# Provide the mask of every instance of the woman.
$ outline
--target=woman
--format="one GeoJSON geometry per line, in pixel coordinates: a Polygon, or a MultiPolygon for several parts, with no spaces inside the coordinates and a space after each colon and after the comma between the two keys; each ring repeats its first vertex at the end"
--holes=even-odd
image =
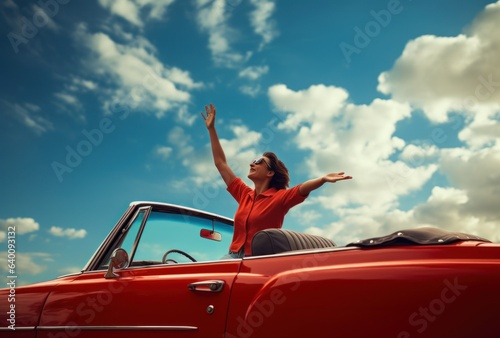
{"type": "Polygon", "coordinates": [[[209,132],[214,163],[226,185],[228,190],[235,199],[239,205],[234,217],[234,232],[228,255],[222,258],[240,258],[251,254],[251,242],[254,234],[261,230],[269,228],[282,228],[284,217],[290,208],[304,201],[310,192],[320,187],[327,182],[331,183],[352,178],[351,176],[346,176],[343,172],[331,173],[321,177],[307,181],[287,190],[289,179],[287,167],[271,152],[267,152],[261,157],[251,162],[248,177],[254,184],[254,189],[247,186],[241,179],[237,177],[227,163],[226,158],[218,137],[215,127],[216,108],[211,104],[205,107],[206,115],[202,114],[209,132]]]}

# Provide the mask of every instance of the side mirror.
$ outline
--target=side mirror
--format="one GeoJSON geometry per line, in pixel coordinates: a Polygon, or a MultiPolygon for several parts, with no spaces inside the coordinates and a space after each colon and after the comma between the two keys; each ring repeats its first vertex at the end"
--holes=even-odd
{"type": "Polygon", "coordinates": [[[127,267],[129,262],[129,258],[127,253],[124,249],[120,248],[118,248],[113,251],[108,268],[108,270],[104,277],[107,279],[120,277],[119,276],[119,275],[115,273],[114,274],[114,269],[123,269],[127,267]]]}
{"type": "Polygon", "coordinates": [[[207,239],[218,241],[222,241],[222,237],[221,233],[213,231],[214,230],[208,229],[201,229],[200,232],[200,237],[207,239]]]}

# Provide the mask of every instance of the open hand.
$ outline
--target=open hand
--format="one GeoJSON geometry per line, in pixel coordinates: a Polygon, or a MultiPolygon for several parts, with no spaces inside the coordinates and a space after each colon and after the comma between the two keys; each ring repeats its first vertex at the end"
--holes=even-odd
{"type": "Polygon", "coordinates": [[[338,181],[343,180],[352,179],[352,176],[344,175],[344,172],[340,172],[338,173],[330,173],[324,176],[323,178],[324,182],[327,182],[334,183],[338,181]]]}
{"type": "Polygon", "coordinates": [[[211,102],[209,106],[205,106],[206,116],[205,116],[202,111],[201,114],[203,118],[205,121],[206,127],[210,129],[211,128],[214,126],[215,121],[216,109],[215,107],[211,102]]]}

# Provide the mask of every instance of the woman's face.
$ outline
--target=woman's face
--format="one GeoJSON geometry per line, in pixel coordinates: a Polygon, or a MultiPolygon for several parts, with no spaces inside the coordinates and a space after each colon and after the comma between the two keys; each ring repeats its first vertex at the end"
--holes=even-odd
{"type": "Polygon", "coordinates": [[[252,179],[253,178],[266,178],[269,173],[271,170],[270,162],[269,158],[263,156],[259,158],[254,160],[250,163],[250,167],[249,171],[248,178],[252,179]]]}

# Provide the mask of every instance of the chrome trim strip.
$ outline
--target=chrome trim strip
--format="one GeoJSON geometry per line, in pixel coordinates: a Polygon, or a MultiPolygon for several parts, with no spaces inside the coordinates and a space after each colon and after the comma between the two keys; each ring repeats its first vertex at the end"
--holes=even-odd
{"type": "MultiPolygon", "coordinates": [[[[158,268],[163,267],[163,268],[167,267],[171,267],[191,265],[201,265],[218,263],[237,262],[241,262],[242,258],[228,258],[230,259],[219,260],[219,259],[207,261],[187,262],[183,262],[175,264],[168,264],[160,263],[151,265],[135,266],[129,266],[125,269],[120,271],[127,271],[141,269],[158,268]]],[[[101,273],[99,272],[105,273],[107,272],[107,268],[103,269],[88,271],[81,272],[83,275],[95,273],[101,273]]],[[[259,256],[255,256],[256,258],[261,257],[270,257],[275,256],[280,254],[274,254],[276,255],[259,256]]]]}
{"type": "Polygon", "coordinates": [[[58,279],[64,278],[68,277],[71,277],[75,276],[75,277],[82,274],[83,271],[78,271],[80,272],[68,273],[70,274],[61,275],[55,278],[58,279]]]}
{"type": "Polygon", "coordinates": [[[21,327],[15,326],[15,330],[11,329],[8,327],[0,327],[0,331],[22,331],[35,330],[35,327],[21,327]]]}
{"type": "Polygon", "coordinates": [[[96,330],[155,330],[176,331],[185,331],[198,330],[198,327],[190,326],[38,326],[37,329],[40,330],[83,330],[87,331],[96,330]]]}
{"type": "Polygon", "coordinates": [[[122,233],[127,232],[132,226],[138,218],[143,211],[144,214],[139,227],[138,232],[135,239],[131,249],[130,253],[128,253],[129,257],[129,261],[127,267],[132,262],[138,245],[140,240],[147,221],[150,215],[152,210],[151,206],[147,207],[142,207],[138,208],[136,212],[130,220],[127,226],[122,228],[122,233]]]}
{"type": "Polygon", "coordinates": [[[94,253],[86,264],[82,270],[82,272],[94,270],[96,266],[98,258],[103,255],[105,249],[109,243],[123,225],[124,222],[131,217],[131,215],[135,212],[134,207],[130,206],[124,213],[115,225],[113,226],[108,234],[101,243],[96,249],[94,253]]]}
{"type": "Polygon", "coordinates": [[[243,260],[250,260],[266,258],[280,257],[284,256],[305,255],[309,255],[314,254],[334,252],[347,251],[359,249],[359,247],[355,247],[335,246],[337,247],[317,248],[310,249],[294,250],[286,251],[281,253],[265,255],[255,256],[247,256],[243,257],[243,260]]]}
{"type": "Polygon", "coordinates": [[[233,219],[228,217],[213,213],[201,210],[201,209],[192,208],[176,204],[166,203],[151,201],[134,201],[129,204],[129,207],[138,206],[152,206],[154,210],[156,207],[177,209],[181,211],[180,214],[182,214],[182,211],[195,214],[193,216],[205,216],[205,218],[214,218],[221,219],[225,220],[228,224],[233,224],[233,219]]]}

